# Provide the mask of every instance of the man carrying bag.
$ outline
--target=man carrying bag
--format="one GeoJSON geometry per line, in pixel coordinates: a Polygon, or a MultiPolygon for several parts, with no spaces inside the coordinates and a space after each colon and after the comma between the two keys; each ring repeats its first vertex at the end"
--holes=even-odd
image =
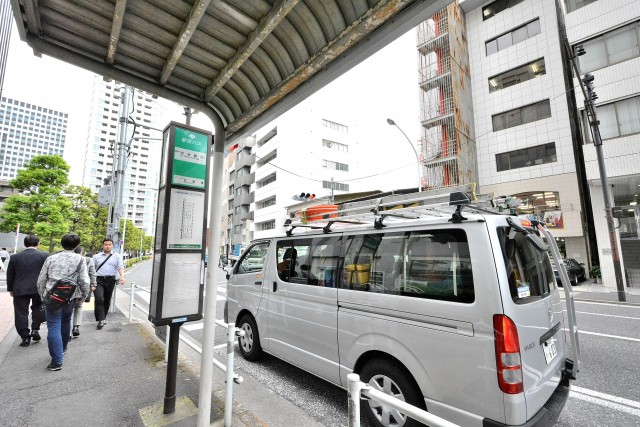
{"type": "Polygon", "coordinates": [[[89,278],[86,264],[82,256],[72,251],[80,244],[80,237],[75,234],[68,234],[62,237],[61,243],[64,250],[47,258],[40,272],[37,283],[38,291],[45,303],[45,309],[48,329],[47,338],[49,352],[52,359],[47,368],[52,371],[61,370],[68,341],[70,337],[71,317],[76,304],[87,296],[89,292],[89,278]],[[75,291],[68,299],[61,293],[56,293],[56,288],[75,286],[75,291]]]}
{"type": "Polygon", "coordinates": [[[93,291],[95,299],[94,302],[95,308],[94,312],[96,321],[98,322],[97,329],[102,329],[106,323],[106,319],[116,281],[116,275],[119,275],[119,285],[125,284],[124,273],[124,265],[122,259],[119,254],[112,252],[113,248],[113,241],[110,239],[103,239],[103,252],[97,253],[93,258],[93,262],[96,267],[97,285],[93,291]]]}

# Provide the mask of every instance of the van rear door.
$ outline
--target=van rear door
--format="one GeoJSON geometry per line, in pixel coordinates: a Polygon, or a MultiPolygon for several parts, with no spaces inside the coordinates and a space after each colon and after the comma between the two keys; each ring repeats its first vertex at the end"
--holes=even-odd
{"type": "MultiPolygon", "coordinates": [[[[533,229],[523,230],[520,226],[519,231],[510,225],[518,218],[508,218],[509,224],[504,227],[497,227],[497,234],[503,257],[495,257],[499,268],[503,262],[506,280],[501,287],[504,313],[515,325],[519,342],[522,383],[522,390],[526,404],[526,419],[522,419],[521,400],[517,388],[505,393],[505,416],[508,424],[521,424],[533,417],[544,405],[560,383],[565,363],[565,341],[562,305],[546,246],[542,240],[537,245],[527,233],[533,233],[533,229]]],[[[496,361],[500,370],[500,360],[496,361]]]]}

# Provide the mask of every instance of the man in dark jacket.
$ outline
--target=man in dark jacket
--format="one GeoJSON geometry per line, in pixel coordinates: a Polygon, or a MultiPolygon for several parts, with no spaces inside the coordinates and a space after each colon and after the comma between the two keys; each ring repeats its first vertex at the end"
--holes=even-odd
{"type": "Polygon", "coordinates": [[[6,276],[7,282],[7,290],[13,298],[15,326],[22,339],[20,346],[25,347],[29,346],[31,339],[38,342],[41,338],[39,332],[40,324],[45,320],[41,318],[42,301],[36,286],[39,274],[48,254],[37,249],[40,239],[34,235],[27,235],[24,239],[25,250],[11,257],[6,276]],[[31,308],[32,322],[30,331],[28,321],[30,302],[31,308]]]}

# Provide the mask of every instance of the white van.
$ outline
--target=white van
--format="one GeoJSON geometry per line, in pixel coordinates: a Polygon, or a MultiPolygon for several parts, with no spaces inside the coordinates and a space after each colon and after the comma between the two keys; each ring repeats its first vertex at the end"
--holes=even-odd
{"type": "MultiPolygon", "coordinates": [[[[568,315],[573,323],[565,326],[562,303],[547,251],[548,247],[531,223],[517,217],[471,210],[470,204],[463,214],[459,205],[456,213],[383,223],[379,214],[376,221],[339,229],[331,225],[345,219],[335,218],[322,228],[253,242],[237,262],[229,279],[225,318],[247,332],[238,342],[244,358],[255,361],[265,351],[339,386],[347,387],[347,374],[354,372],[374,387],[461,426],[544,426],[554,423],[564,405],[577,370],[578,348],[570,358],[569,342],[565,337],[564,328],[574,332],[572,341],[578,344],[572,296],[568,295],[568,315]]],[[[376,426],[413,426],[419,423],[372,400],[362,403],[363,413],[376,426]]],[[[556,249],[554,240],[547,234],[546,241],[556,249]]],[[[394,211],[393,216],[404,216],[400,211],[394,211]]],[[[568,282],[564,290],[571,292],[568,282]]]]}

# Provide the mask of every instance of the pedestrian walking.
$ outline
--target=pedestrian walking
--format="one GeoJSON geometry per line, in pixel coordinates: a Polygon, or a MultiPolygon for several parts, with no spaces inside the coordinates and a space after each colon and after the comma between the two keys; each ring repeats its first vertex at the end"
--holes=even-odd
{"type": "Polygon", "coordinates": [[[9,261],[10,257],[9,253],[7,252],[6,247],[2,247],[0,251],[0,270],[2,271],[6,271],[6,262],[9,261]]]}
{"type": "Polygon", "coordinates": [[[39,238],[34,235],[27,235],[24,239],[25,250],[18,254],[14,254],[9,264],[6,277],[7,281],[7,290],[13,298],[15,327],[22,340],[19,346],[28,347],[31,341],[40,341],[39,328],[44,319],[42,317],[42,302],[37,287],[38,276],[43,265],[48,256],[46,252],[38,250],[39,238]],[[31,303],[31,331],[29,327],[29,307],[31,303]]]}
{"type": "Polygon", "coordinates": [[[74,251],[74,252],[83,256],[87,266],[90,284],[90,288],[89,293],[84,300],[79,300],[76,304],[74,309],[72,321],[73,321],[72,336],[77,338],[80,334],[79,328],[82,324],[83,304],[85,302],[89,302],[90,294],[96,287],[96,274],[95,267],[91,258],[84,255],[84,249],[78,246],[74,251]]]}
{"type": "Polygon", "coordinates": [[[73,252],[80,243],[80,237],[75,234],[68,234],[62,237],[61,243],[64,250],[47,258],[40,272],[37,284],[39,293],[43,298],[45,294],[60,279],[71,279],[75,281],[77,286],[69,304],[57,309],[52,309],[45,305],[46,318],[48,331],[47,338],[49,353],[52,359],[47,368],[52,371],[57,371],[61,369],[70,336],[71,322],[71,317],[78,300],[83,301],[89,292],[89,277],[86,264],[82,256],[73,252]]]}
{"type": "Polygon", "coordinates": [[[93,290],[94,296],[94,313],[96,321],[98,322],[97,329],[101,329],[105,326],[107,314],[109,309],[114,288],[117,280],[121,286],[125,283],[124,272],[124,264],[120,255],[113,252],[113,241],[107,238],[103,240],[103,251],[94,255],[93,260],[96,270],[97,287],[93,290]]]}

